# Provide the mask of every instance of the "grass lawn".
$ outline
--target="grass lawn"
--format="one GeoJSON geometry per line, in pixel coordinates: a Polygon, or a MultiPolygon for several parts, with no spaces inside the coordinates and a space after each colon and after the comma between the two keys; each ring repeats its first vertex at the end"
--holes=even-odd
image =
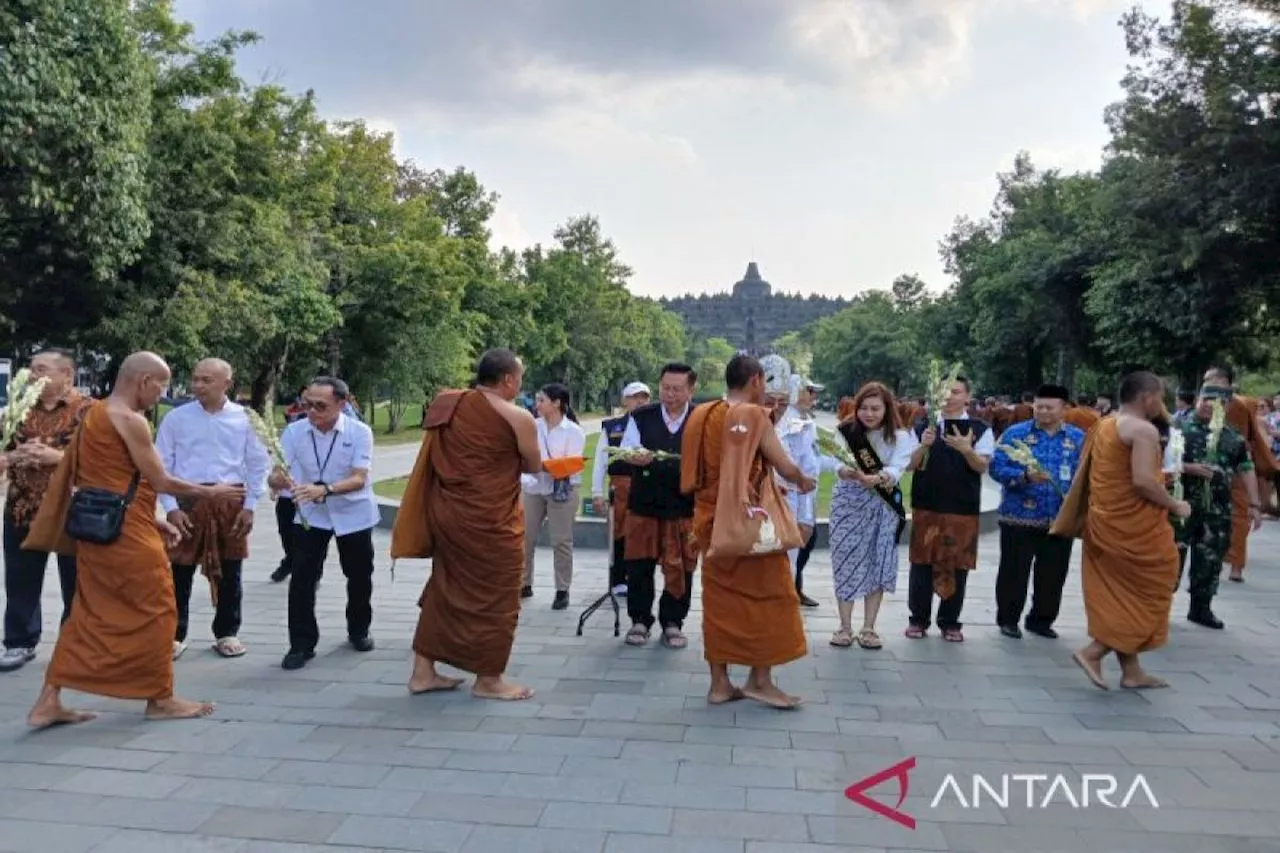
{"type": "MultiPolygon", "coordinates": [[[[824,472],[819,481],[817,504],[817,517],[826,518],[829,514],[831,496],[835,480],[834,474],[824,472]]],[[[407,478],[396,478],[377,482],[373,485],[375,493],[382,497],[399,500],[403,494],[407,478]]],[[[583,474],[584,490],[584,497],[588,495],[597,443],[600,437],[599,432],[587,436],[585,454],[587,458],[587,467],[583,474]]],[[[908,512],[910,509],[910,472],[901,480],[908,512]]]]}

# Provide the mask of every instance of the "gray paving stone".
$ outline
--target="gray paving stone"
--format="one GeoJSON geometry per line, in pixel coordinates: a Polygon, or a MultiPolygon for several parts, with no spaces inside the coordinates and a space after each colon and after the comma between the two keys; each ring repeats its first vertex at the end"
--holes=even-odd
{"type": "Polygon", "coordinates": [[[324,786],[307,786],[278,807],[299,811],[307,811],[343,814],[385,816],[408,816],[422,796],[419,792],[347,788],[324,786]]]}
{"type": "Polygon", "coordinates": [[[545,828],[595,830],[607,832],[624,832],[668,836],[672,827],[672,809],[667,807],[605,804],[592,804],[561,802],[552,802],[547,805],[538,824],[545,828]]]}
{"type": "Polygon", "coordinates": [[[809,831],[804,817],[796,814],[765,814],[746,811],[675,809],[671,830],[675,836],[711,839],[748,839],[803,842],[810,840],[809,831]]]}
{"type": "Polygon", "coordinates": [[[93,849],[94,853],[245,853],[246,844],[245,840],[205,836],[195,836],[166,833],[126,830],[115,835],[106,842],[93,849]]]}
{"type": "Polygon", "coordinates": [[[477,826],[461,849],[461,853],[602,853],[607,837],[605,832],[595,831],[493,826],[477,826]]]}
{"type": "Polygon", "coordinates": [[[742,787],[702,785],[625,783],[620,795],[620,801],[625,804],[690,808],[697,809],[741,811],[747,808],[747,789],[742,787]]]}
{"type": "Polygon", "coordinates": [[[471,824],[410,818],[388,817],[351,816],[346,819],[330,839],[330,844],[383,847],[396,850],[422,851],[426,853],[458,853],[474,828],[471,824]]]}
{"type": "Polygon", "coordinates": [[[147,799],[164,799],[173,794],[189,782],[185,777],[161,774],[99,769],[85,769],[56,786],[55,789],[73,793],[95,794],[105,796],[124,794],[133,797],[147,799]]]}
{"type": "Polygon", "coordinates": [[[489,797],[461,794],[433,793],[421,796],[416,804],[408,812],[413,817],[486,825],[537,826],[547,803],[537,799],[517,797],[489,797]]]}
{"type": "MultiPolygon", "coordinates": [[[[695,838],[669,838],[663,840],[661,847],[663,853],[745,853],[745,844],[742,840],[695,838]]],[[[604,853],[651,853],[655,849],[653,836],[633,834],[611,833],[605,842],[604,853]]]]}
{"type": "Polygon", "coordinates": [[[327,841],[345,820],[341,815],[274,809],[259,809],[236,807],[222,807],[197,830],[203,835],[245,839],[274,840],[318,844],[327,841]]]}
{"type": "Polygon", "coordinates": [[[10,853],[84,853],[109,839],[118,830],[103,826],[88,826],[20,820],[0,819],[0,849],[10,853]]]}
{"type": "Polygon", "coordinates": [[[283,760],[262,777],[264,781],[291,784],[316,784],[349,787],[375,787],[389,774],[386,766],[330,761],[297,761],[283,760]]]}

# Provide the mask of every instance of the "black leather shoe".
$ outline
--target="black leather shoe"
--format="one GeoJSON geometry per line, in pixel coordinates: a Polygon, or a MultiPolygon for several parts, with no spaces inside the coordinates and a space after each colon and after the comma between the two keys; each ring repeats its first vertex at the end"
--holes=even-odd
{"type": "Polygon", "coordinates": [[[1039,626],[1028,623],[1024,625],[1026,631],[1048,639],[1056,639],[1060,636],[1051,626],[1039,626]]]}
{"type": "Polygon", "coordinates": [[[297,670],[303,668],[307,662],[315,657],[315,651],[300,651],[290,650],[284,657],[281,665],[283,670],[297,670]]]}
{"type": "Polygon", "coordinates": [[[1021,639],[1023,635],[1022,632],[1017,625],[1001,625],[999,628],[1001,634],[1006,637],[1017,639],[1021,639]]]}
{"type": "Polygon", "coordinates": [[[1225,624],[1214,615],[1212,611],[1206,608],[1202,610],[1193,610],[1188,615],[1188,620],[1194,623],[1211,629],[1220,630],[1224,628],[1225,624]]]}
{"type": "Polygon", "coordinates": [[[532,598],[534,594],[531,586],[522,586],[520,598],[525,599],[532,598]]]}
{"type": "Polygon", "coordinates": [[[814,608],[819,606],[819,602],[811,598],[803,593],[799,593],[799,597],[801,606],[809,608],[814,608]]]}
{"type": "Polygon", "coordinates": [[[355,651],[362,652],[369,652],[375,649],[375,643],[371,636],[366,636],[358,639],[352,638],[349,642],[355,651]]]}
{"type": "Polygon", "coordinates": [[[291,572],[290,568],[283,564],[271,573],[270,579],[274,583],[280,583],[286,580],[290,576],[291,572]]]}
{"type": "Polygon", "coordinates": [[[552,606],[552,610],[563,610],[568,608],[569,604],[569,593],[566,591],[557,591],[552,606]]]}

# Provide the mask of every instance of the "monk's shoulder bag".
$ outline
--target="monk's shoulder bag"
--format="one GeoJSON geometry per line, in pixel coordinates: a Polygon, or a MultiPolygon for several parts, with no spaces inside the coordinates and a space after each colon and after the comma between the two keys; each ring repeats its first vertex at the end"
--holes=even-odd
{"type": "Polygon", "coordinates": [[[76,463],[71,475],[72,492],[64,527],[65,533],[73,540],[101,545],[113,544],[122,534],[126,513],[135,496],[140,480],[140,473],[136,469],[124,496],[110,490],[96,487],[74,488],[78,470],[80,435],[77,431],[76,442],[76,463]]]}

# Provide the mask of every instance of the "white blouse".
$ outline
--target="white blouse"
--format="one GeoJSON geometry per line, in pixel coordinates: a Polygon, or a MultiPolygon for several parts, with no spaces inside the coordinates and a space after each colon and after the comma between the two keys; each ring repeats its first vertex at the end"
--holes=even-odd
{"type": "Polygon", "coordinates": [[[869,431],[867,435],[869,442],[883,464],[883,473],[890,476],[896,484],[905,472],[912,456],[919,443],[913,431],[898,428],[895,432],[895,440],[891,445],[886,441],[881,430],[869,431]]]}

